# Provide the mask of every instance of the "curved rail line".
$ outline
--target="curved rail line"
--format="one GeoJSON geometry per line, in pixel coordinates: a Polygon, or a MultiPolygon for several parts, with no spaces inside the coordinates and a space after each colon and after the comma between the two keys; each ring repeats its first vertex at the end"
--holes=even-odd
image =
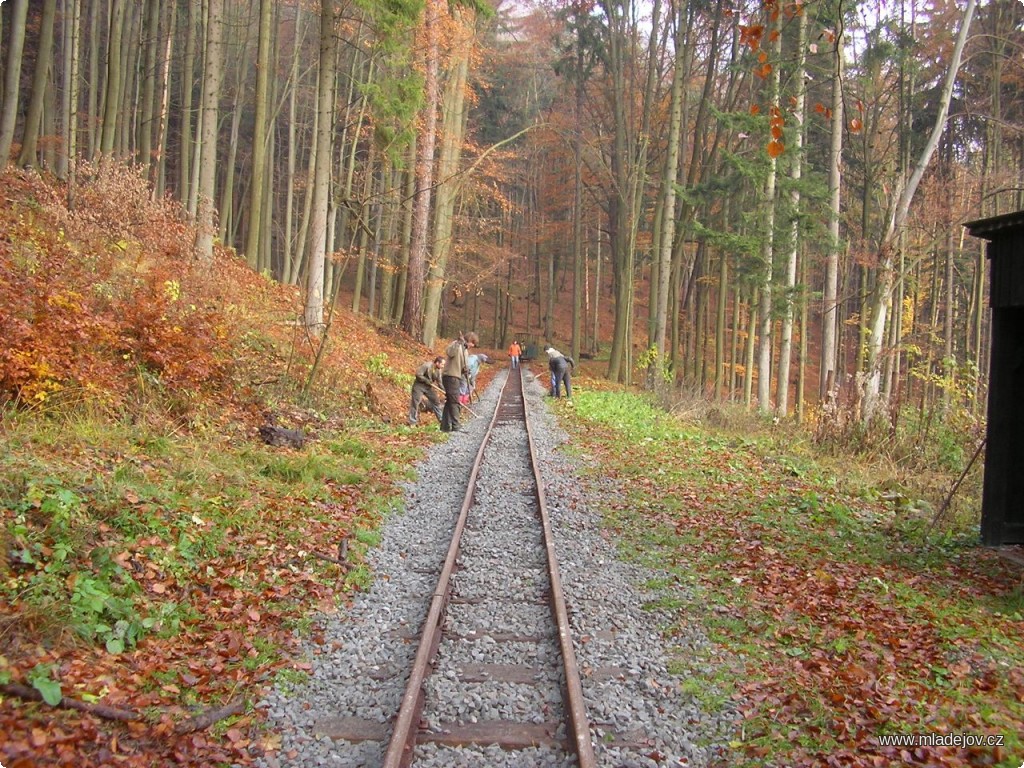
{"type": "Polygon", "coordinates": [[[564,673],[563,707],[567,725],[569,748],[575,755],[579,768],[593,768],[596,764],[583,696],[579,670],[574,651],[542,482],[535,452],[525,400],[522,393],[522,368],[510,370],[472,466],[463,503],[455,525],[445,561],[433,593],[427,615],[422,626],[417,652],[384,759],[383,768],[407,768],[412,762],[425,700],[424,687],[441,641],[445,611],[452,593],[452,578],[470,510],[473,504],[484,455],[498,421],[523,419],[529,451],[529,462],[534,482],[533,493],[542,530],[550,589],[550,605],[557,632],[564,673]]]}

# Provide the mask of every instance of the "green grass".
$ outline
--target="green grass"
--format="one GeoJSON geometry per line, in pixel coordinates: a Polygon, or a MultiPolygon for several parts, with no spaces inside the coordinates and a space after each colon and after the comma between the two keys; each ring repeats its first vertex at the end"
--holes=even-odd
{"type": "MultiPolygon", "coordinates": [[[[928,536],[931,513],[927,506],[882,501],[893,496],[885,485],[870,486],[871,468],[855,467],[848,477],[829,456],[817,456],[805,439],[787,443],[788,436],[763,426],[739,435],[703,429],[674,420],[641,395],[583,390],[576,394],[574,411],[564,411],[570,428],[583,422],[570,444],[577,454],[587,456],[592,478],[611,471],[622,481],[623,494],[604,509],[604,525],[616,533],[623,557],[666,571],[683,588],[673,593],[665,582],[658,583],[652,605],[677,613],[680,627],[697,620],[711,640],[743,661],[714,674],[714,680],[685,678],[680,684],[690,692],[714,690],[703,702],[713,707],[754,683],[777,696],[795,695],[798,705],[751,707],[742,738],[734,739],[738,764],[790,763],[803,754],[822,754],[840,748],[831,737],[834,719],[848,716],[845,702],[833,709],[829,686],[845,684],[833,674],[805,674],[798,664],[841,666],[840,660],[888,652],[889,643],[913,643],[881,664],[885,683],[913,703],[923,685],[928,701],[893,712],[901,731],[927,731],[944,726],[971,731],[968,713],[979,712],[986,727],[1007,737],[1007,757],[996,765],[1017,767],[1024,753],[1018,732],[1008,724],[1024,720],[1024,710],[1005,678],[994,687],[974,685],[974,667],[950,663],[968,651],[994,671],[1024,667],[1024,650],[1007,622],[1020,621],[1023,599],[1020,586],[991,593],[988,578],[998,578],[999,565],[977,553],[977,520],[928,536]],[[821,591],[835,596],[835,607],[817,614],[813,607],[821,591]],[[878,621],[906,622],[907,630],[876,625],[878,621]],[[951,576],[951,568],[962,568],[964,577],[951,576]],[[774,668],[774,679],[759,677],[774,668]]],[[[947,466],[948,450],[935,463],[947,466]]]]}
{"type": "MultiPolygon", "coordinates": [[[[84,412],[49,420],[6,411],[1,437],[7,450],[0,452],[0,504],[9,511],[0,534],[19,565],[0,581],[0,600],[50,636],[59,638],[66,629],[115,653],[133,648],[144,636],[173,637],[183,626],[203,620],[195,605],[194,585],[218,584],[220,573],[211,563],[234,562],[233,573],[222,582],[258,603],[262,592],[283,581],[267,569],[269,547],[307,544],[310,529],[301,521],[314,521],[343,535],[346,518],[360,518],[353,532],[353,568],[346,577],[345,590],[365,588],[373,578],[360,559],[380,538],[375,530],[393,491],[372,492],[377,485],[390,489],[391,477],[407,471],[400,455],[390,462],[377,461],[382,449],[354,434],[328,438],[301,452],[282,452],[248,441],[211,444],[206,436],[193,437],[151,430],[141,423],[113,421],[84,412]],[[339,508],[335,490],[353,488],[342,497],[339,508]],[[153,593],[153,584],[168,594],[153,593]]],[[[255,636],[254,651],[243,663],[250,672],[270,663],[280,649],[267,637],[255,636]]],[[[282,611],[306,612],[302,604],[290,599],[279,604],[282,611]]],[[[334,568],[317,562],[313,568],[334,568]]]]}

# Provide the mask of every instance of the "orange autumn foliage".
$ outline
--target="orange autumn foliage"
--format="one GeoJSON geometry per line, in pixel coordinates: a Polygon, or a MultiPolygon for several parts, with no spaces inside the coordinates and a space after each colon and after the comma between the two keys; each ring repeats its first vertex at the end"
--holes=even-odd
{"type": "Polygon", "coordinates": [[[151,202],[144,177],[121,165],[106,169],[86,168],[72,208],[68,207],[59,188],[48,185],[34,173],[8,170],[1,181],[8,193],[0,202],[0,323],[6,340],[0,351],[0,401],[39,404],[70,395],[116,403],[141,376],[155,380],[169,392],[221,387],[231,360],[226,317],[216,295],[213,273],[223,265],[203,266],[189,254],[187,226],[173,202],[151,202]]]}

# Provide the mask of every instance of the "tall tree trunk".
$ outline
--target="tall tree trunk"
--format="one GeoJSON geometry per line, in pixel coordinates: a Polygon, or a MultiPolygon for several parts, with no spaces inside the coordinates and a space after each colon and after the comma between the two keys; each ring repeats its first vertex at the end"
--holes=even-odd
{"type": "Polygon", "coordinates": [[[733,305],[731,325],[730,360],[730,370],[727,378],[729,390],[728,401],[734,403],[738,390],[738,374],[740,367],[739,347],[742,297],[742,288],[738,285],[732,290],[733,300],[733,305]]]}
{"type": "Polygon", "coordinates": [[[200,148],[198,213],[197,220],[196,250],[201,260],[212,261],[214,236],[216,231],[215,210],[217,150],[219,119],[218,111],[221,88],[223,60],[222,42],[223,38],[223,0],[209,0],[209,4],[202,104],[202,140],[200,148]]]}
{"type": "Polygon", "coordinates": [[[313,184],[309,250],[304,321],[306,328],[319,334],[323,327],[325,261],[327,242],[327,222],[331,176],[333,123],[334,105],[333,101],[336,66],[336,50],[334,42],[334,29],[336,17],[336,8],[334,0],[323,0],[321,9],[318,88],[317,103],[316,160],[313,184]]]}
{"type": "Polygon", "coordinates": [[[954,337],[955,294],[954,247],[952,223],[950,221],[946,236],[945,259],[945,290],[943,318],[943,370],[944,376],[943,399],[943,406],[947,411],[952,404],[952,395],[956,366],[956,362],[954,358],[954,337]]]}
{"type": "Polygon", "coordinates": [[[52,66],[48,70],[46,84],[44,92],[44,100],[40,126],[40,136],[48,138],[41,149],[37,148],[37,158],[43,167],[51,170],[55,168],[57,155],[54,139],[60,135],[57,127],[56,86],[56,73],[52,66]]]}
{"type": "Polygon", "coordinates": [[[468,114],[465,104],[470,58],[474,48],[476,15],[471,8],[457,5],[453,11],[456,23],[452,45],[452,58],[441,104],[442,121],[440,150],[437,165],[438,182],[434,218],[433,257],[427,272],[423,334],[422,341],[429,347],[433,347],[438,327],[441,302],[448,260],[453,252],[454,212],[462,185],[458,173],[468,114]]]}
{"type": "Polygon", "coordinates": [[[880,247],[878,276],[869,329],[867,370],[863,379],[863,421],[870,421],[881,414],[880,390],[883,344],[887,315],[895,281],[895,236],[902,230],[909,212],[909,207],[944,130],[952,94],[976,5],[976,0],[968,0],[939,102],[939,110],[935,124],[906,186],[902,191],[890,218],[880,247]]]}
{"type": "Polygon", "coordinates": [[[37,164],[37,150],[41,121],[48,82],[48,76],[52,61],[52,53],[54,33],[54,21],[56,13],[56,0],[46,0],[43,4],[41,27],[33,76],[31,95],[24,124],[23,139],[18,161],[19,165],[30,167],[37,164]]]}
{"type": "Polygon", "coordinates": [[[635,107],[633,89],[628,86],[628,68],[636,63],[628,49],[637,32],[635,21],[632,25],[623,18],[622,8],[608,1],[601,4],[609,21],[608,48],[614,121],[614,130],[611,166],[614,182],[609,205],[609,222],[615,293],[615,321],[607,375],[611,380],[626,383],[631,379],[632,333],[634,293],[635,245],[640,221],[651,112],[653,108],[656,80],[657,41],[660,31],[661,0],[654,0],[651,17],[652,21],[648,40],[647,79],[644,91],[640,96],[641,112],[639,131],[633,123],[635,107]]]}
{"type": "Polygon", "coordinates": [[[151,179],[153,187],[153,200],[163,198],[165,186],[165,175],[167,151],[166,145],[169,119],[170,91],[170,69],[172,49],[177,11],[176,3],[169,3],[168,16],[166,27],[166,38],[161,66],[162,70],[159,83],[161,94],[157,118],[157,135],[155,141],[155,150],[156,154],[153,165],[153,173],[151,179]]]}
{"type": "MultiPolygon", "coordinates": [[[[393,317],[396,323],[400,323],[405,313],[405,304],[410,267],[410,255],[414,214],[413,205],[403,202],[402,209],[400,243],[395,294],[395,304],[393,317]]],[[[403,201],[410,201],[415,198],[416,188],[415,159],[418,153],[419,137],[414,133],[409,145],[410,169],[404,172],[404,188],[403,201]]]]}
{"type": "Polygon", "coordinates": [[[425,98],[423,126],[419,140],[416,163],[416,187],[413,203],[414,208],[402,328],[414,338],[423,338],[423,294],[429,245],[430,217],[437,125],[438,95],[438,75],[440,63],[440,35],[439,0],[425,0],[423,29],[425,52],[425,98]]]}
{"type": "MultiPolygon", "coordinates": [[[[253,267],[257,264],[260,245],[262,206],[263,195],[260,187],[265,175],[265,167],[268,150],[268,97],[270,78],[271,23],[273,8],[273,0],[260,0],[260,6],[257,63],[257,75],[252,155],[252,178],[261,182],[252,184],[250,189],[248,226],[245,247],[245,253],[248,263],[253,267]]],[[[298,28],[294,35],[298,40],[298,28]]]]}
{"type": "Polygon", "coordinates": [[[18,112],[22,58],[27,20],[28,0],[14,0],[7,57],[4,74],[4,95],[2,113],[0,117],[0,169],[7,164],[13,142],[18,112]]]}
{"type": "Polygon", "coordinates": [[[831,142],[829,156],[829,240],[826,258],[823,297],[824,305],[819,388],[819,398],[823,401],[828,398],[836,384],[838,314],[838,278],[841,243],[840,239],[842,156],[844,120],[843,83],[844,30],[840,19],[833,54],[831,142]]]}
{"type": "Polygon", "coordinates": [[[593,327],[593,347],[591,351],[595,354],[599,353],[600,345],[600,312],[602,281],[602,255],[601,251],[602,233],[600,225],[600,214],[598,214],[598,220],[595,224],[595,275],[593,327]]]}
{"type": "Polygon", "coordinates": [[[283,258],[282,275],[281,279],[284,284],[291,284],[297,282],[298,274],[293,265],[295,251],[301,251],[301,247],[294,247],[294,209],[295,173],[297,162],[297,136],[296,125],[297,107],[296,103],[299,84],[299,62],[300,40],[304,31],[304,16],[301,5],[296,5],[291,67],[289,81],[288,109],[287,180],[285,195],[285,216],[284,235],[282,239],[283,258]]]}
{"type": "Polygon", "coordinates": [[[792,112],[795,120],[794,141],[790,172],[792,217],[788,258],[786,265],[784,302],[777,380],[777,396],[776,413],[779,418],[786,418],[788,413],[789,385],[794,316],[794,296],[796,285],[798,251],[800,242],[799,217],[801,199],[800,184],[802,173],[806,92],[805,81],[807,13],[803,6],[798,6],[798,30],[797,53],[794,79],[796,84],[795,104],[792,112]]]}
{"type": "MultiPolygon", "coordinates": [[[[771,391],[771,365],[773,341],[772,294],[777,162],[776,155],[769,151],[769,167],[764,189],[762,206],[763,214],[761,256],[762,260],[763,280],[760,287],[758,358],[758,410],[762,413],[769,413],[771,409],[770,395],[771,391]]],[[[771,142],[781,141],[780,83],[781,79],[781,46],[782,36],[779,22],[772,26],[776,36],[773,42],[773,65],[770,84],[770,108],[771,142]]],[[[783,14],[777,13],[780,20],[783,14]]]]}
{"type": "Polygon", "coordinates": [[[666,380],[662,374],[667,370],[666,342],[670,288],[672,284],[672,256],[675,239],[676,209],[676,184],[679,168],[682,128],[683,103],[684,57],[686,47],[682,44],[683,10],[674,3],[669,13],[669,22],[672,26],[674,54],[667,150],[661,185],[661,232],[656,234],[658,241],[656,250],[657,258],[651,269],[658,272],[654,336],[656,375],[655,384],[658,389],[664,389],[666,380]]]}
{"type": "Polygon", "coordinates": [[[71,42],[67,68],[69,75],[67,86],[68,91],[67,102],[68,108],[67,113],[65,154],[67,159],[68,199],[68,208],[74,208],[77,182],[78,136],[79,66],[81,11],[81,0],[70,0],[71,8],[71,17],[69,22],[71,27],[71,42]]]}
{"type": "MultiPolygon", "coordinates": [[[[234,247],[234,237],[237,230],[237,214],[234,201],[235,179],[241,118],[243,112],[242,105],[245,100],[245,84],[247,73],[247,67],[241,65],[236,68],[236,77],[231,109],[232,118],[228,149],[223,177],[223,187],[220,207],[220,241],[230,247],[234,247]]],[[[250,13],[243,26],[240,21],[234,20],[230,27],[244,26],[244,40],[239,61],[244,62],[248,61],[252,26],[250,13]]],[[[250,184],[259,185],[258,177],[250,176],[250,184]]]]}
{"type": "Polygon", "coordinates": [[[69,179],[72,136],[77,118],[77,102],[78,88],[77,84],[78,66],[77,58],[80,33],[80,0],[63,0],[62,13],[62,32],[63,66],[61,76],[61,150],[57,156],[56,175],[63,180],[69,179]]]}
{"type": "Polygon", "coordinates": [[[262,234],[260,238],[260,244],[258,264],[259,271],[272,276],[274,268],[274,207],[275,201],[274,170],[276,159],[276,140],[277,128],[273,121],[269,124],[268,143],[268,154],[264,168],[264,200],[261,207],[265,215],[261,216],[261,224],[262,234]]]}
{"type": "Polygon", "coordinates": [[[138,55],[141,41],[141,8],[135,3],[131,2],[126,5],[121,52],[121,78],[117,102],[118,116],[116,122],[114,145],[114,154],[120,158],[128,159],[134,151],[137,98],[136,94],[137,78],[139,71],[138,55]]]}
{"type": "Polygon", "coordinates": [[[748,410],[752,406],[753,390],[753,372],[754,368],[758,320],[757,308],[758,300],[758,288],[751,288],[751,295],[748,303],[747,332],[744,354],[745,363],[744,368],[744,405],[748,410]]]}
{"type": "Polygon", "coordinates": [[[126,4],[126,0],[111,0],[110,23],[107,47],[107,56],[103,114],[101,125],[99,147],[101,155],[108,157],[114,153],[122,80],[122,71],[121,56],[123,28],[126,4]]]}
{"type": "MultiPolygon", "coordinates": [[[[719,247],[719,273],[717,290],[715,355],[714,400],[721,402],[724,398],[723,388],[727,385],[725,371],[726,364],[725,351],[725,342],[727,330],[728,263],[728,255],[726,249],[719,247]]],[[[728,216],[728,203],[724,214],[728,216]]]]}
{"type": "MultiPolygon", "coordinates": [[[[583,149],[584,144],[583,117],[585,87],[585,53],[581,30],[582,20],[582,4],[573,8],[577,29],[574,42],[575,48],[575,61],[573,123],[573,161],[574,168],[573,191],[573,220],[572,241],[574,271],[572,332],[570,356],[579,361],[582,348],[582,323],[586,318],[583,306],[584,294],[588,293],[589,285],[584,276],[586,265],[584,246],[583,149]]],[[[509,289],[511,292],[511,268],[509,278],[509,289]]]]}
{"type": "MultiPolygon", "coordinates": [[[[544,319],[544,336],[546,340],[554,342],[554,311],[556,291],[555,274],[556,248],[551,245],[543,250],[547,252],[545,289],[544,294],[545,298],[544,319]]],[[[537,257],[539,265],[542,258],[540,240],[538,240],[538,250],[537,257]]],[[[543,227],[546,218],[541,214],[539,218],[543,227]]]]}
{"type": "Polygon", "coordinates": [[[150,168],[150,176],[155,165],[153,155],[153,125],[155,120],[158,66],[160,0],[146,0],[145,47],[142,95],[138,123],[138,161],[150,168]]]}
{"type": "MultiPolygon", "coordinates": [[[[796,417],[798,423],[804,423],[805,414],[806,372],[808,341],[808,303],[806,290],[802,290],[800,297],[799,348],[799,367],[796,406],[796,417]]],[[[806,254],[800,261],[800,284],[806,287],[807,267],[807,259],[806,254]]]]}
{"type": "Polygon", "coordinates": [[[384,167],[382,172],[385,201],[382,207],[381,233],[378,242],[378,258],[382,260],[380,266],[381,276],[380,301],[378,307],[378,318],[383,322],[389,324],[393,323],[393,310],[395,298],[397,261],[394,247],[389,246],[381,249],[379,243],[391,244],[395,242],[395,236],[397,229],[397,219],[401,208],[400,199],[400,173],[396,170],[386,152],[382,160],[384,167]]]}
{"type": "MultiPolygon", "coordinates": [[[[363,172],[363,185],[360,202],[360,208],[355,228],[358,233],[357,259],[357,271],[354,282],[352,312],[360,313],[363,292],[367,269],[366,264],[370,248],[370,236],[373,231],[372,212],[371,202],[373,195],[374,187],[377,146],[375,142],[370,142],[367,151],[363,172]]],[[[372,316],[372,298],[369,299],[367,310],[367,315],[372,316]]],[[[372,297],[372,284],[369,292],[372,297]]]]}
{"type": "Polygon", "coordinates": [[[182,21],[185,27],[185,41],[183,65],[180,121],[182,127],[180,133],[178,199],[185,204],[190,214],[195,215],[195,207],[189,207],[192,170],[192,108],[194,77],[194,64],[196,39],[195,0],[186,0],[182,21]]]}

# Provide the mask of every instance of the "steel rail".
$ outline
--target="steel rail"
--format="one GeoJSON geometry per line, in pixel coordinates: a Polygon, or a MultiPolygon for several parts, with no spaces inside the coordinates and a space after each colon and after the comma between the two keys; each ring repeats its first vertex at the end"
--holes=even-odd
{"type": "MultiPolygon", "coordinates": [[[[439,647],[444,609],[450,593],[452,576],[469,510],[473,504],[476,482],[484,453],[499,415],[512,375],[510,371],[503,386],[489,424],[476,456],[467,485],[467,491],[455,526],[445,562],[434,591],[410,677],[395,722],[395,726],[384,757],[383,768],[407,768],[411,765],[419,721],[425,699],[423,688],[428,669],[439,647]]],[[[551,528],[524,395],[522,395],[523,411],[531,468],[535,483],[535,496],[542,527],[552,597],[551,610],[557,627],[565,677],[565,707],[571,728],[571,740],[579,768],[594,768],[596,763],[583,696],[578,664],[575,656],[551,528]]],[[[516,370],[522,393],[522,370],[519,366],[516,370]]]]}
{"type": "Polygon", "coordinates": [[[596,762],[582,689],[581,679],[570,632],[569,622],[546,503],[544,488],[535,450],[529,416],[524,397],[524,415],[531,466],[534,475],[538,511],[541,519],[547,556],[552,598],[552,610],[557,625],[566,681],[566,707],[572,728],[574,746],[579,768],[593,768],[596,762]]]}
{"type": "Polygon", "coordinates": [[[421,638],[409,680],[401,703],[393,732],[384,757],[383,768],[405,768],[411,764],[419,718],[424,704],[423,685],[427,675],[427,671],[439,645],[444,608],[450,592],[451,580],[468,514],[473,502],[477,476],[500,409],[500,404],[508,384],[507,376],[493,414],[472,466],[463,503],[453,531],[452,538],[443,567],[433,594],[429,610],[422,629],[421,638]]]}

